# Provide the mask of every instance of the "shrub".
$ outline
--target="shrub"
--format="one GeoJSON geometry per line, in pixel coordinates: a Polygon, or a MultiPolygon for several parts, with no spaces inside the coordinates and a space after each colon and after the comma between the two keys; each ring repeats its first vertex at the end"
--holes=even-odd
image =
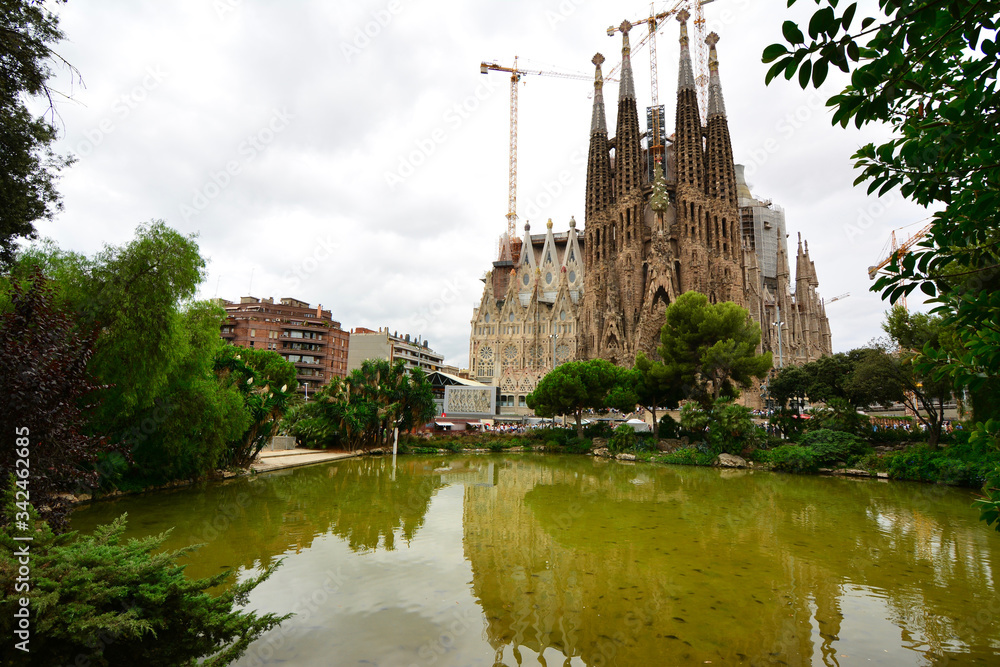
{"type": "Polygon", "coordinates": [[[658,437],[674,439],[680,437],[680,425],[677,421],[673,419],[669,413],[665,413],[659,421],[658,432],[658,437]]]}
{"type": "Polygon", "coordinates": [[[860,438],[848,432],[825,429],[821,429],[807,432],[798,438],[798,444],[804,447],[809,447],[815,454],[820,465],[827,465],[861,456],[870,450],[869,446],[860,438]]]}
{"type": "Polygon", "coordinates": [[[610,438],[614,432],[610,424],[606,422],[595,422],[584,427],[584,435],[588,438],[610,438]]]}
{"type": "Polygon", "coordinates": [[[789,444],[785,444],[760,454],[764,460],[772,465],[773,470],[798,473],[809,472],[815,472],[819,467],[818,457],[812,448],[789,444]]]}
{"type": "Polygon", "coordinates": [[[582,439],[575,438],[564,446],[563,450],[568,453],[577,454],[582,454],[589,453],[593,447],[592,440],[586,437],[582,439]]]}
{"type": "Polygon", "coordinates": [[[984,484],[1000,462],[1000,453],[988,445],[971,443],[953,444],[942,450],[931,450],[925,445],[916,445],[905,451],[886,454],[881,461],[882,467],[892,478],[949,484],[977,488],[984,484]]]}
{"type": "Polygon", "coordinates": [[[697,447],[685,447],[665,454],[657,459],[659,462],[680,465],[687,465],[710,466],[716,457],[712,454],[699,451],[697,447]]]}
{"type": "Polygon", "coordinates": [[[0,664],[19,664],[24,655],[15,648],[15,610],[20,608],[20,597],[29,598],[32,620],[30,642],[31,664],[48,665],[86,664],[172,666],[225,666],[238,659],[257,637],[290,617],[239,611],[254,588],[270,577],[281,561],[268,566],[263,573],[211,595],[206,591],[227,584],[234,575],[232,570],[199,580],[186,577],[183,565],[178,564],[193,548],[164,553],[161,548],[167,534],[140,539],[121,540],[126,524],[124,515],[107,525],[97,527],[92,535],[82,536],[74,532],[56,536],[30,505],[26,507],[31,528],[32,585],[29,592],[15,593],[13,577],[18,567],[15,537],[13,527],[15,515],[23,510],[15,505],[13,489],[6,494],[6,524],[0,532],[3,549],[0,558],[0,616],[0,629],[8,639],[0,650],[0,664]]]}
{"type": "Polygon", "coordinates": [[[635,431],[629,424],[621,424],[615,430],[608,443],[608,448],[611,453],[615,454],[623,452],[633,447],[636,441],[635,431]]]}

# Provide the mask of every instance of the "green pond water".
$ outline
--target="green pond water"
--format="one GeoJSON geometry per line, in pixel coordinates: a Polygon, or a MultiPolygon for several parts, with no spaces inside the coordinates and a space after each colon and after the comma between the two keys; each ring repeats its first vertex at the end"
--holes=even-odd
{"type": "Polygon", "coordinates": [[[253,644],[239,665],[493,666],[504,665],[1000,665],[1000,605],[995,572],[1000,563],[1000,535],[978,522],[970,491],[918,484],[622,463],[578,456],[481,455],[400,458],[394,470],[390,459],[354,459],[195,488],[150,494],[83,507],[73,515],[73,528],[86,530],[128,511],[130,536],[142,536],[173,528],[168,547],[205,543],[187,562],[190,576],[204,576],[236,567],[244,577],[280,557],[285,563],[250,598],[253,609],[298,615],[253,644]]]}

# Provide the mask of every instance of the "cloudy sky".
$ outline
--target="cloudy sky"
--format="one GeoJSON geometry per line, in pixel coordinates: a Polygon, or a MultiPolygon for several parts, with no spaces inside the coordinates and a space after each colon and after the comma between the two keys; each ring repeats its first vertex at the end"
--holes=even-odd
{"type": "MultiPolygon", "coordinates": [[[[594,52],[604,52],[610,66],[620,61],[621,37],[607,37],[607,26],[649,15],[649,3],[593,0],[434,0],[186,0],[120,3],[73,0],[57,9],[67,38],[57,50],[82,73],[83,84],[61,73],[58,86],[72,97],[58,106],[64,131],[58,148],[79,158],[59,182],[66,209],[52,223],[41,222],[38,230],[67,248],[86,253],[129,241],[137,224],[158,218],[184,233],[195,233],[210,265],[200,297],[290,296],[331,309],[344,328],[384,326],[425,338],[453,364],[467,366],[469,322],[506,223],[509,80],[503,73],[480,74],[482,60],[534,69],[592,75],[594,52]]],[[[854,149],[886,134],[882,129],[850,130],[831,127],[824,102],[845,80],[832,76],[819,93],[782,80],[765,88],[761,50],[780,38],[780,22],[789,16],[784,0],[717,0],[705,7],[708,27],[720,33],[720,69],[737,163],[745,164],[753,192],[785,208],[791,248],[799,231],[809,243],[826,299],[850,291],[851,297],[828,305],[835,351],[851,349],[880,334],[884,305],[869,289],[866,269],[878,259],[892,230],[910,224],[901,234],[912,233],[929,213],[891,194],[880,200],[852,187],[854,149]]],[[[539,233],[548,217],[561,232],[573,215],[582,224],[592,85],[587,81],[527,75],[520,87],[518,214],[539,233]]],[[[659,95],[672,127],[677,68],[677,23],[671,20],[658,34],[659,95]]],[[[644,107],[650,100],[649,53],[645,48],[633,55],[638,97],[644,107]]],[[[609,82],[606,92],[612,126],[618,86],[609,82]]],[[[791,16],[806,17],[814,3],[802,3],[791,16]]],[[[633,42],[646,31],[636,27],[633,42]]]]}

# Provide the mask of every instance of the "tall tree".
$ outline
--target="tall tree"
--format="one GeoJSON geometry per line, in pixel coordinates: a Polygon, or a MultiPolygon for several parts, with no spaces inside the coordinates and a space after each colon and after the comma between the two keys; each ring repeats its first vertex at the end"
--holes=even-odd
{"type": "Polygon", "coordinates": [[[34,223],[40,219],[50,219],[62,206],[54,184],[59,171],[70,163],[71,159],[58,156],[50,149],[58,134],[53,123],[52,93],[48,85],[52,61],[63,62],[50,48],[64,37],[58,26],[58,18],[47,9],[43,0],[0,0],[0,266],[12,262],[16,238],[34,238],[36,234],[34,223]],[[49,100],[49,119],[36,117],[28,110],[27,101],[38,96],[49,100]]]}
{"type": "Polygon", "coordinates": [[[961,346],[955,339],[954,329],[946,325],[943,318],[927,314],[911,313],[901,306],[896,306],[888,315],[883,328],[898,347],[897,352],[899,381],[905,393],[905,401],[928,430],[929,444],[933,449],[937,447],[944,420],[944,405],[952,399],[955,386],[954,378],[945,372],[942,363],[936,363],[924,354],[924,350],[940,350],[952,354],[958,354],[961,346]]]}
{"type": "Polygon", "coordinates": [[[402,360],[391,364],[386,360],[365,360],[345,380],[335,379],[314,396],[310,402],[297,407],[289,419],[292,423],[291,430],[296,437],[323,446],[339,445],[352,450],[388,445],[394,429],[409,430],[433,418],[435,407],[430,384],[420,369],[407,369],[402,360]]]}
{"type": "Polygon", "coordinates": [[[735,399],[739,393],[738,387],[749,387],[755,378],[763,379],[772,366],[771,352],[756,354],[761,338],[760,327],[750,319],[747,310],[731,302],[710,304],[706,295],[690,291],[678,297],[667,309],[658,352],[663,361],[666,376],[678,378],[687,398],[698,401],[706,409],[710,409],[719,398],[735,399]]]}
{"type": "Polygon", "coordinates": [[[614,365],[602,358],[588,361],[575,361],[559,365],[543,377],[534,390],[526,398],[526,404],[540,416],[547,417],[571,414],[575,416],[577,436],[583,438],[582,414],[584,410],[604,410],[610,408],[626,411],[633,410],[638,401],[638,397],[630,385],[631,371],[614,365]]]}
{"type": "Polygon", "coordinates": [[[632,382],[639,404],[650,410],[654,426],[658,424],[656,415],[658,407],[673,409],[685,398],[682,385],[677,376],[670,373],[665,365],[660,362],[648,359],[643,353],[638,352],[634,368],[634,378],[632,382]]]}
{"type": "Polygon", "coordinates": [[[84,409],[88,402],[95,400],[97,387],[87,369],[93,346],[93,337],[81,337],[74,332],[73,322],[66,312],[55,305],[52,285],[39,271],[28,280],[8,283],[4,310],[0,310],[0,393],[4,406],[0,413],[0,476],[6,484],[9,475],[17,474],[27,496],[41,508],[46,519],[58,530],[65,527],[64,517],[69,507],[60,494],[73,491],[81,483],[96,485],[97,475],[94,468],[99,453],[108,449],[104,439],[86,434],[84,409]],[[16,459],[24,459],[28,467],[16,467],[16,459]]]}
{"type": "Polygon", "coordinates": [[[231,439],[224,458],[225,464],[240,467],[248,467],[275,433],[295,393],[297,385],[295,366],[273,351],[224,345],[215,356],[215,368],[223,377],[224,385],[234,388],[242,398],[245,417],[245,429],[231,439]]]}
{"type": "MultiPolygon", "coordinates": [[[[962,340],[963,354],[952,357],[946,350],[927,348],[926,356],[942,361],[959,382],[977,392],[991,383],[995,390],[1000,359],[1000,239],[1000,135],[996,131],[1000,114],[998,39],[1000,0],[878,0],[881,15],[855,21],[859,3],[841,4],[836,0],[815,0],[820,7],[810,18],[807,36],[794,21],[783,22],[784,44],[770,44],[763,52],[763,62],[775,62],[766,76],[768,83],[781,73],[788,79],[797,76],[801,87],[822,85],[831,65],[851,74],[850,85],[829,99],[835,125],[884,123],[893,129],[893,137],[880,145],[868,144],[853,155],[869,192],[884,193],[895,187],[918,204],[935,208],[930,234],[872,287],[893,303],[918,287],[929,296],[962,340]]],[[[1000,404],[980,403],[997,410],[1000,404]]]]}

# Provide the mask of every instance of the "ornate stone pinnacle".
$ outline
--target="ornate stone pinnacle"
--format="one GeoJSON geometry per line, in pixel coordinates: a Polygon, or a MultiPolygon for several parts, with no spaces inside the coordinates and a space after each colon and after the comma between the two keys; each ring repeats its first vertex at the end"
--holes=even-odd
{"type": "Polygon", "coordinates": [[[619,30],[623,33],[627,34],[631,30],[632,24],[628,20],[624,20],[619,26],[619,30]]]}
{"type": "Polygon", "coordinates": [[[595,66],[600,67],[605,61],[604,56],[599,52],[593,57],[592,62],[595,66]]]}
{"type": "Polygon", "coordinates": [[[690,19],[690,14],[686,9],[682,9],[677,15],[677,21],[681,23],[685,23],[690,19]]]}
{"type": "Polygon", "coordinates": [[[714,49],[717,43],[719,42],[720,38],[718,34],[714,32],[711,32],[704,41],[709,45],[710,48],[714,49]]]}

